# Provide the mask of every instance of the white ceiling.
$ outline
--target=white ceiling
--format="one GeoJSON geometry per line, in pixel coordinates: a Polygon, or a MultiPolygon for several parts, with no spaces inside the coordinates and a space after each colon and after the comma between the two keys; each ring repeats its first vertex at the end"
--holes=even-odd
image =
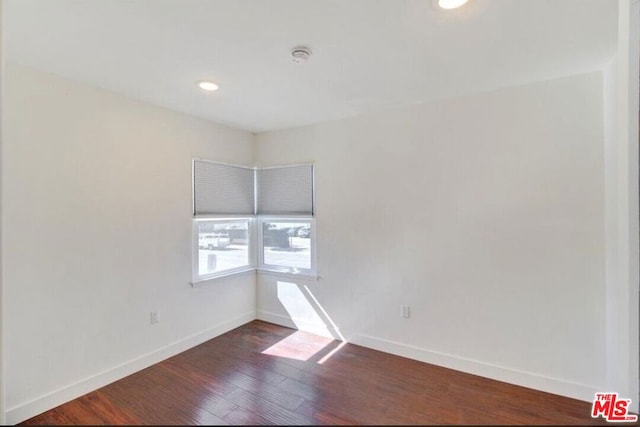
{"type": "Polygon", "coordinates": [[[362,113],[600,69],[613,55],[617,31],[617,0],[472,0],[463,8],[448,12],[436,10],[428,0],[8,0],[5,12],[8,59],[206,119],[255,132],[292,127],[356,115],[362,113]],[[297,65],[291,61],[289,49],[304,43],[314,51],[309,63],[297,65]],[[196,80],[211,79],[221,85],[218,92],[206,94],[195,86],[196,80]]]}

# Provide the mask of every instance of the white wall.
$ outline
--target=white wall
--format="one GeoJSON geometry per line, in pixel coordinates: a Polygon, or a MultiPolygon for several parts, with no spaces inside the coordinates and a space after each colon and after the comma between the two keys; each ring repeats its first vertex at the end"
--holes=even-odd
{"type": "Polygon", "coordinates": [[[292,280],[263,275],[258,278],[258,318],[309,329],[331,331],[330,320],[349,341],[482,375],[587,400],[605,384],[605,300],[603,111],[602,72],[587,74],[351,119],[258,135],[258,163],[263,166],[315,161],[317,189],[318,281],[292,280]],[[411,319],[399,317],[399,304],[411,305],[411,319]]]}
{"type": "Polygon", "coordinates": [[[604,103],[604,125],[605,197],[605,236],[606,308],[606,382],[608,390],[618,390],[621,385],[620,380],[629,381],[618,376],[624,371],[618,364],[625,350],[622,344],[628,331],[620,329],[619,307],[621,303],[620,298],[622,283],[619,278],[621,274],[620,261],[619,223],[620,219],[619,204],[621,189],[619,189],[618,164],[620,157],[618,139],[617,112],[617,78],[618,70],[616,57],[607,66],[604,71],[604,83],[603,87],[604,103]]]}
{"type": "Polygon", "coordinates": [[[638,121],[639,89],[638,85],[640,48],[640,1],[620,0],[619,5],[618,38],[617,53],[605,71],[605,169],[606,197],[607,313],[607,389],[617,391],[622,395],[633,400],[634,410],[640,411],[639,364],[640,345],[639,340],[639,279],[638,262],[640,255],[639,247],[638,186],[638,121]]]}
{"type": "MultiPolygon", "coordinates": [[[[2,234],[2,201],[0,196],[0,424],[5,424],[5,388],[4,349],[4,297],[3,274],[1,250],[2,234]]],[[[4,45],[4,0],[0,0],[0,170],[2,170],[2,160],[3,120],[2,111],[4,111],[3,99],[4,89],[5,70],[4,45]]],[[[0,174],[0,190],[1,188],[1,172],[0,174]]]]}
{"type": "Polygon", "coordinates": [[[2,193],[4,242],[2,251],[5,268],[7,422],[15,423],[255,318],[255,277],[251,274],[219,281],[209,286],[191,289],[191,160],[193,156],[253,166],[254,160],[254,135],[158,108],[23,67],[12,65],[8,66],[4,117],[6,126],[3,147],[2,193]],[[158,310],[161,322],[151,326],[149,319],[150,311],[158,310]]]}

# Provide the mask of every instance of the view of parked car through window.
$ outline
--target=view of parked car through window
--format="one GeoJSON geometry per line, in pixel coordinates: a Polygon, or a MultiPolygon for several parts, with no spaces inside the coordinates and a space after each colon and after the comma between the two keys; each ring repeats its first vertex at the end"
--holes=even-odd
{"type": "Polygon", "coordinates": [[[203,221],[198,223],[198,275],[203,276],[226,270],[230,270],[243,267],[250,265],[249,252],[249,247],[248,220],[223,222],[203,221]]]}
{"type": "Polygon", "coordinates": [[[273,222],[262,222],[263,250],[263,264],[266,266],[273,266],[291,270],[311,270],[311,227],[310,221],[301,220],[299,221],[273,222]]]}

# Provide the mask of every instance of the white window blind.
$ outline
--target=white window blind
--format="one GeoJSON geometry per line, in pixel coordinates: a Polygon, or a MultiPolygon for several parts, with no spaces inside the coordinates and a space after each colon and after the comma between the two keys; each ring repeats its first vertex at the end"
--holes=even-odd
{"type": "Polygon", "coordinates": [[[314,182],[313,173],[313,164],[306,165],[286,166],[263,169],[257,171],[257,192],[258,198],[257,213],[263,215],[267,214],[286,215],[313,215],[313,186],[314,182]]]}
{"type": "Polygon", "coordinates": [[[193,160],[194,215],[221,214],[242,214],[253,215],[255,207],[255,185],[254,181],[255,169],[201,160],[193,160]]]}

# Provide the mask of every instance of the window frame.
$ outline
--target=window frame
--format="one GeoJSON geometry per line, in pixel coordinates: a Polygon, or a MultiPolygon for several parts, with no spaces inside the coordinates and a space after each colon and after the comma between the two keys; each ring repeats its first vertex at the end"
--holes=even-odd
{"type": "Polygon", "coordinates": [[[256,243],[257,257],[257,271],[260,273],[267,273],[300,276],[305,276],[313,278],[317,277],[316,242],[317,244],[316,231],[316,221],[314,216],[304,215],[306,216],[298,216],[258,215],[256,219],[255,227],[257,231],[256,235],[257,245],[256,243]],[[310,269],[297,269],[292,266],[285,266],[265,264],[264,259],[264,238],[263,227],[265,222],[293,223],[308,222],[310,227],[310,269]]]}
{"type": "Polygon", "coordinates": [[[238,216],[228,215],[222,216],[202,216],[194,217],[192,223],[192,285],[195,286],[211,280],[234,275],[255,270],[256,260],[255,247],[256,249],[255,221],[255,217],[246,215],[238,216]],[[239,267],[231,268],[204,275],[199,274],[200,261],[199,252],[199,234],[198,225],[203,222],[222,223],[238,223],[247,224],[247,234],[248,263],[239,267]]]}
{"type": "Polygon", "coordinates": [[[307,279],[318,280],[317,271],[316,245],[317,245],[315,214],[316,201],[315,184],[315,163],[305,163],[285,165],[276,165],[262,168],[239,165],[199,158],[192,158],[191,172],[192,182],[192,277],[191,286],[196,287],[207,284],[217,279],[236,275],[251,272],[281,276],[293,276],[307,279]],[[204,212],[198,213],[197,209],[196,178],[196,162],[210,163],[222,166],[241,168],[253,171],[253,212],[235,213],[213,213],[204,212]],[[198,224],[203,221],[222,222],[240,222],[248,224],[248,264],[241,266],[203,275],[199,275],[200,263],[198,224]],[[288,168],[310,166],[311,170],[311,204],[309,212],[273,213],[258,213],[258,200],[259,194],[258,173],[263,170],[288,168]],[[310,269],[301,269],[291,266],[284,266],[264,264],[264,246],[263,225],[265,221],[274,222],[308,222],[310,229],[310,269]]]}

